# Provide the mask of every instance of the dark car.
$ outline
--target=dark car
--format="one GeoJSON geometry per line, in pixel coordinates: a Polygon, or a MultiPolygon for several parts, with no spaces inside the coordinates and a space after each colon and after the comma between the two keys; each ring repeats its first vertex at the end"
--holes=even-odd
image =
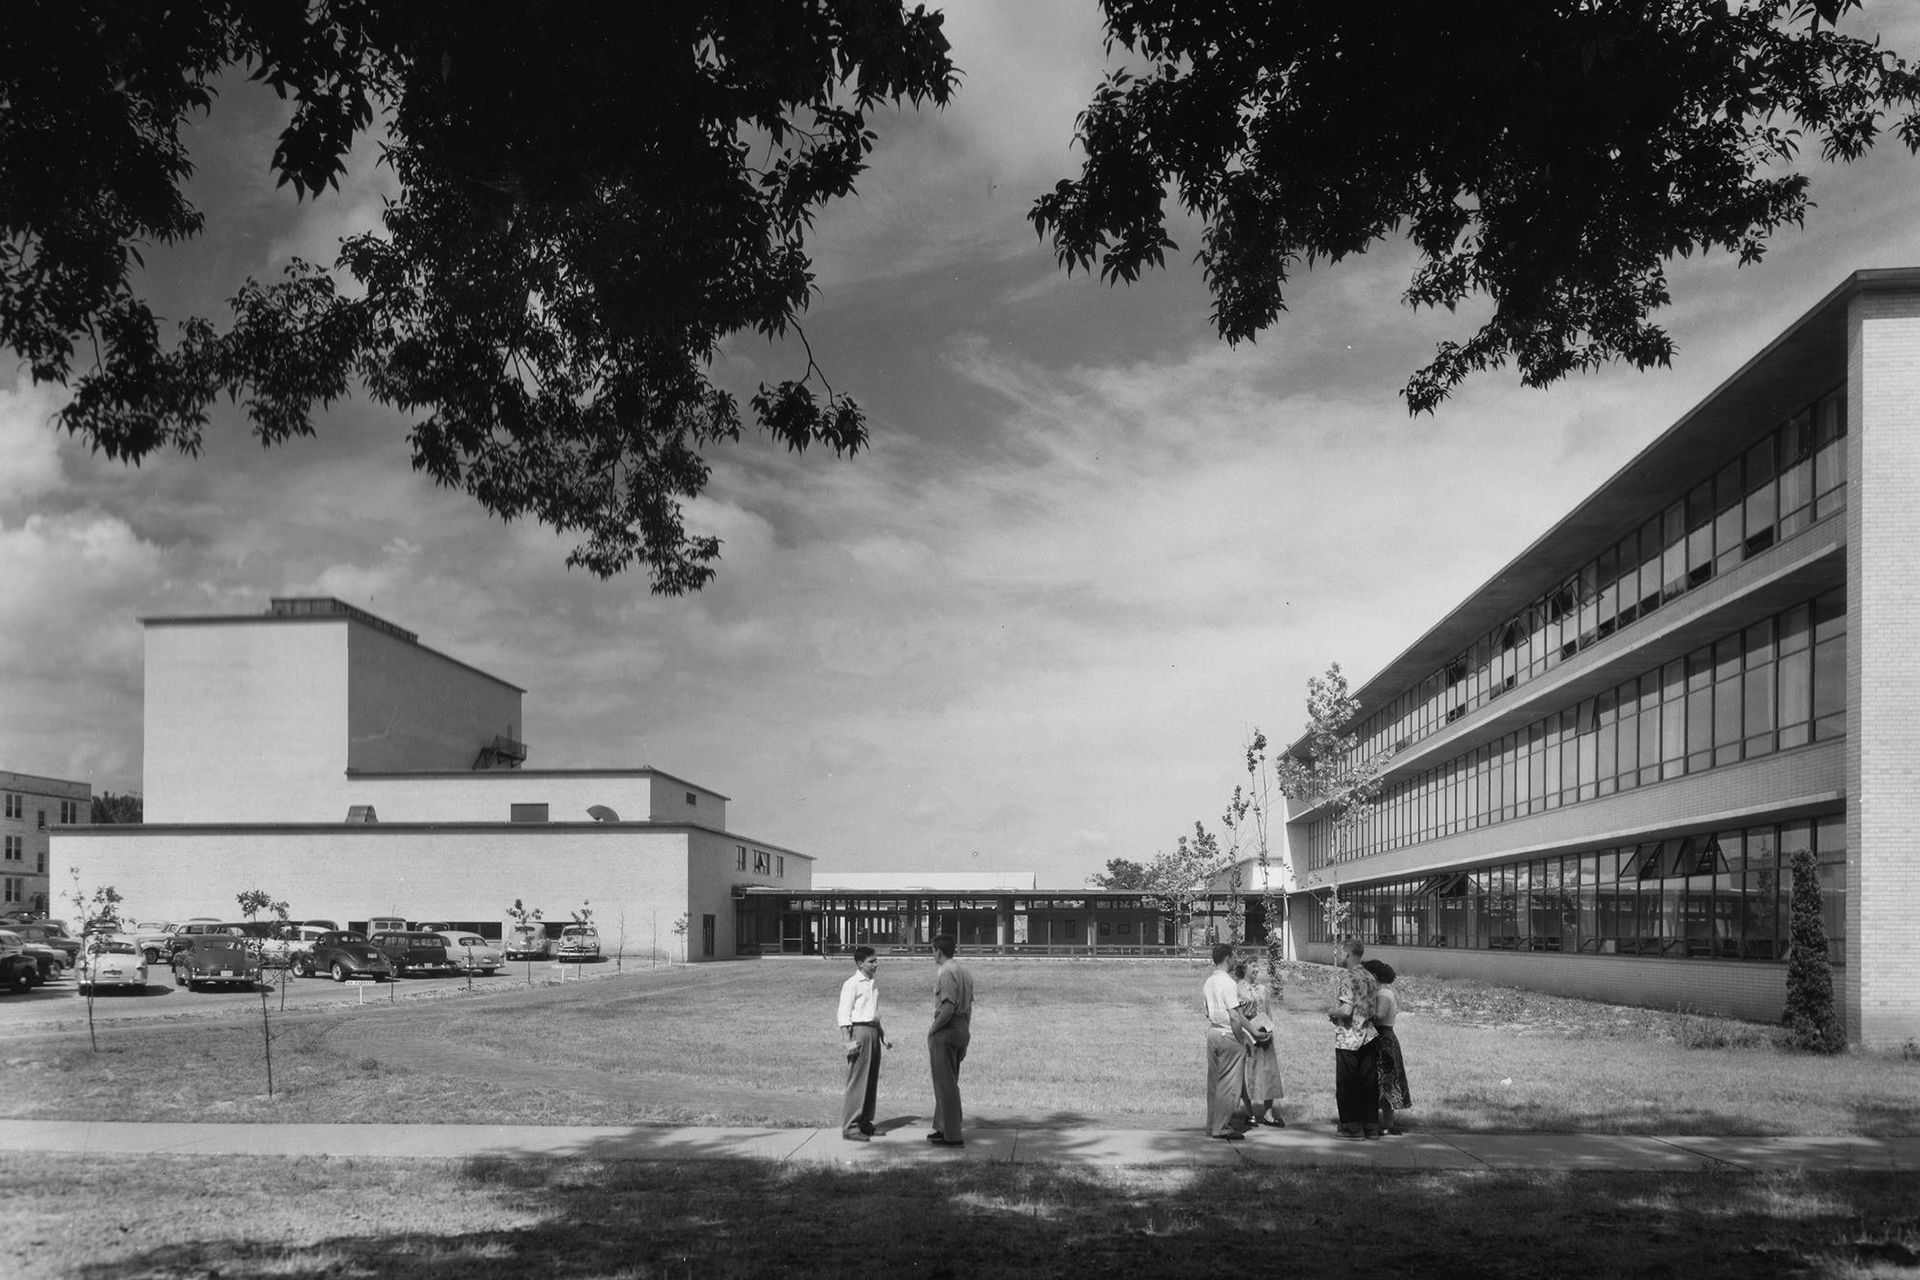
{"type": "Polygon", "coordinates": [[[176,984],[196,992],[207,985],[231,985],[251,990],[261,979],[261,967],[257,954],[244,937],[224,934],[205,934],[191,937],[185,946],[175,951],[171,962],[176,984]]]}
{"type": "Polygon", "coordinates": [[[66,954],[65,968],[73,968],[83,944],[80,940],[69,936],[48,922],[12,924],[9,928],[27,942],[41,942],[66,954]]]}
{"type": "Polygon", "coordinates": [[[302,976],[311,977],[323,972],[342,984],[352,977],[366,976],[383,981],[393,976],[393,968],[385,953],[371,944],[365,935],[355,931],[332,931],[323,933],[313,939],[309,950],[295,954],[294,959],[302,976]]]}
{"type": "Polygon", "coordinates": [[[444,939],[437,933],[409,931],[376,933],[369,940],[372,945],[385,953],[392,964],[395,977],[411,973],[458,972],[459,967],[450,956],[444,939]]]}

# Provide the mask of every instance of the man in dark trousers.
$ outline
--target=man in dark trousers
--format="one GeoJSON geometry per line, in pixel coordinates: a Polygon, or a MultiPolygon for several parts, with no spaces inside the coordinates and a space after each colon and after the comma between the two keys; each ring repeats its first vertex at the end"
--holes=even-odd
{"type": "Polygon", "coordinates": [[[843,1108],[843,1139],[866,1142],[875,1131],[874,1119],[882,1050],[892,1048],[880,1021],[877,982],[877,958],[873,947],[861,945],[854,952],[855,973],[845,981],[840,992],[837,1021],[845,1033],[848,1069],[843,1108]]]}
{"type": "Polygon", "coordinates": [[[973,984],[970,974],[954,959],[955,939],[949,934],[935,938],[936,979],[934,1011],[928,1041],[935,1106],[932,1131],[927,1139],[937,1146],[964,1147],[961,1098],[958,1084],[959,1070],[969,1047],[973,984]]]}

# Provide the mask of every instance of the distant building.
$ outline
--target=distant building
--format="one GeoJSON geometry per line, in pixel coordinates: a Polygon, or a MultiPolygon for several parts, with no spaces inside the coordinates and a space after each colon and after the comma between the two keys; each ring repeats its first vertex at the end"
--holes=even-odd
{"type": "Polygon", "coordinates": [[[727,830],[727,796],[651,767],[549,771],[525,767],[520,687],[420,644],[415,634],[332,598],[284,598],[258,615],[146,618],[144,824],[63,831],[54,845],[55,862],[79,869],[84,885],[113,884],[140,919],[233,915],[239,892],[258,887],[288,902],[295,917],[358,922],[380,914],[453,922],[498,937],[515,899],[559,922],[589,904],[606,950],[684,952],[694,960],[735,956],[733,892],[748,885],[808,888],[813,857],[727,830]]]}
{"type": "Polygon", "coordinates": [[[1397,967],[1415,973],[1460,974],[1571,994],[1776,1020],[1782,1013],[1794,852],[1815,856],[1839,993],[1852,1039],[1881,1047],[1920,1039],[1920,956],[1910,904],[1920,884],[1920,661],[1912,639],[1920,626],[1920,269],[1855,273],[1359,689],[1361,754],[1391,753],[1381,803],[1351,841],[1338,842],[1325,804],[1294,808],[1286,829],[1300,878],[1291,923],[1298,938],[1329,941],[1325,902],[1337,886],[1352,931],[1397,967]]]}
{"type": "Polygon", "coordinates": [[[92,795],[89,783],[0,770],[0,862],[1,910],[53,914],[54,894],[49,868],[50,838],[54,830],[91,822],[92,795]]]}

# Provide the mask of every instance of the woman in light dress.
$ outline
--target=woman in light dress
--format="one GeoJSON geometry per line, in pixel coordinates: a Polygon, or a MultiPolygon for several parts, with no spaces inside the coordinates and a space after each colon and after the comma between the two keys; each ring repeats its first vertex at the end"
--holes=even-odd
{"type": "Polygon", "coordinates": [[[1236,963],[1233,970],[1239,1001],[1237,1008],[1240,1017],[1236,1022],[1246,1046],[1243,1069],[1242,1097],[1245,1110],[1254,1124],[1285,1128],[1286,1123],[1276,1104],[1284,1095],[1267,987],[1259,967],[1250,971],[1246,962],[1236,963]]]}

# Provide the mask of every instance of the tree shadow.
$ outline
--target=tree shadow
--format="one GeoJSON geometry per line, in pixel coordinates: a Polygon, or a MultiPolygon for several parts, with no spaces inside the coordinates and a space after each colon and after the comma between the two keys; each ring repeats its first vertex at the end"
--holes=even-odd
{"type": "Polygon", "coordinates": [[[1264,1168],[1169,1160],[1119,1169],[1081,1163],[1014,1165],[931,1151],[911,1164],[883,1162],[857,1167],[752,1158],[633,1159],[619,1138],[562,1159],[478,1158],[446,1164],[356,1160],[257,1161],[262,1199],[217,1215],[220,1224],[153,1245],[120,1246],[109,1206],[89,1206],[99,1253],[65,1273],[85,1280],[218,1275],[224,1280],[313,1280],[344,1275],[406,1276],[411,1280],[471,1280],[476,1273],[571,1277],[852,1275],[893,1276],[1215,1276],[1228,1258],[1261,1271],[1282,1265],[1289,1277],[1352,1276],[1357,1264],[1429,1277],[1684,1275],[1701,1280],[1828,1270],[1849,1263],[1920,1258],[1920,1229],[1907,1178],[1897,1174],[1783,1175],[1481,1172],[1472,1174],[1264,1168]],[[289,1205],[264,1199],[275,1176],[301,1188],[303,1202],[326,1207],[288,1224],[289,1205]]]}

